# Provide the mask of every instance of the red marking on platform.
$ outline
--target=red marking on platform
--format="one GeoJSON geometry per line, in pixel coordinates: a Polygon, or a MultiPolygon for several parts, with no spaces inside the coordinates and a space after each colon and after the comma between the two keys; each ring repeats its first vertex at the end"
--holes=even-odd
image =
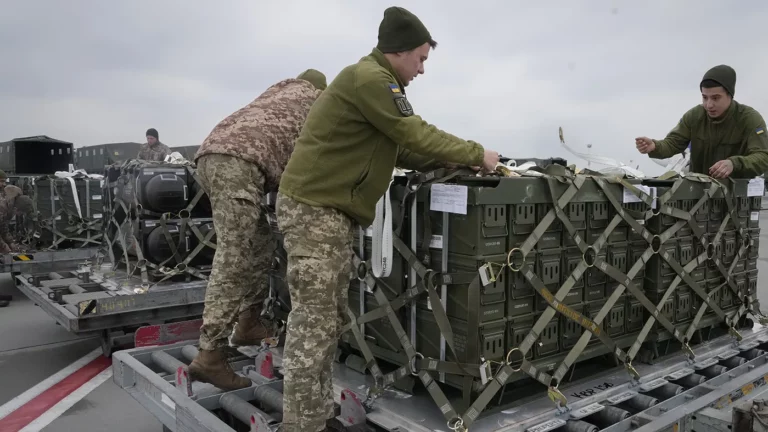
{"type": "Polygon", "coordinates": [[[134,338],[134,347],[142,347],[164,345],[185,341],[198,339],[200,334],[200,328],[202,324],[202,319],[193,320],[167,324],[147,326],[139,328],[135,333],[134,338]]]}
{"type": "Polygon", "coordinates": [[[261,364],[260,373],[263,376],[270,379],[274,378],[273,357],[271,352],[266,352],[264,359],[261,364]]]}
{"type": "Polygon", "coordinates": [[[104,356],[100,356],[71,374],[45,391],[0,420],[0,431],[7,432],[17,432],[32,422],[70,394],[92,379],[107,368],[111,366],[112,360],[104,356]]]}

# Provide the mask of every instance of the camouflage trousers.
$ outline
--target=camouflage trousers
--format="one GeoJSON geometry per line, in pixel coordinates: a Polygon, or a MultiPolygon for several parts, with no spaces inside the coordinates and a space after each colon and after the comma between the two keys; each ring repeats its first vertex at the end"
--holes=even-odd
{"type": "Polygon", "coordinates": [[[282,194],[278,194],[277,205],[277,216],[288,258],[287,269],[287,281],[290,293],[292,308],[287,321],[287,330],[283,363],[284,368],[283,431],[287,432],[302,431],[311,432],[324,430],[326,420],[334,417],[332,370],[340,329],[348,322],[346,311],[352,262],[353,221],[341,211],[332,208],[316,207],[300,203],[282,194]]]}
{"type": "Polygon", "coordinates": [[[269,271],[276,246],[272,231],[262,206],[264,192],[265,176],[256,165],[232,156],[215,154],[199,157],[197,164],[198,172],[203,188],[210,198],[217,245],[206,293],[199,348],[210,350],[227,346],[229,337],[240,312],[250,308],[260,308],[269,291],[269,271]]]}

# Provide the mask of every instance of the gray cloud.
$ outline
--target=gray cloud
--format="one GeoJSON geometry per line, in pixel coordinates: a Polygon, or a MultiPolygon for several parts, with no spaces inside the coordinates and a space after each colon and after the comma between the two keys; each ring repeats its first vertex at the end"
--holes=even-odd
{"type": "MultiPolygon", "coordinates": [[[[634,151],[633,137],[641,134],[661,139],[686,110],[699,103],[698,80],[711,65],[729,63],[738,70],[737,100],[768,113],[768,84],[764,78],[768,63],[762,54],[768,3],[752,0],[729,4],[713,0],[662,1],[586,0],[539,3],[500,1],[452,2],[433,0],[400,2],[421,17],[440,44],[426,64],[426,73],[409,86],[407,93],[418,113],[428,121],[457,135],[476,140],[509,156],[565,156],[557,138],[557,127],[564,126],[568,142],[582,150],[589,141],[596,153],[638,163],[654,174],[661,169],[634,151]]],[[[311,67],[324,71],[331,80],[343,67],[358,60],[375,45],[378,24],[389,1],[287,1],[260,5],[253,1],[201,2],[167,1],[106,2],[93,0],[6,3],[0,22],[0,58],[5,60],[0,72],[0,139],[43,133],[83,145],[114,141],[141,140],[146,127],[156,127],[168,145],[198,145],[218,121],[254,98],[269,85],[311,67]]]]}

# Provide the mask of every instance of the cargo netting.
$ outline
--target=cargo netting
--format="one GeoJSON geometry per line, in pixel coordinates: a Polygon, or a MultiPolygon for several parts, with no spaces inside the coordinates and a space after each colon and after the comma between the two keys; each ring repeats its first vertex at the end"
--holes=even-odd
{"type": "Polygon", "coordinates": [[[122,267],[132,276],[138,273],[142,280],[142,288],[147,289],[166,280],[180,280],[208,279],[216,247],[210,202],[200,183],[194,164],[190,162],[175,164],[130,160],[106,168],[103,193],[105,197],[107,223],[103,248],[115,268],[122,267]]]}
{"type": "Polygon", "coordinates": [[[576,175],[566,167],[553,165],[519,174],[482,177],[466,171],[415,173],[395,177],[388,191],[392,224],[391,246],[396,252],[383,275],[372,260],[390,256],[377,250],[381,233],[361,230],[356,237],[355,276],[350,286],[348,308],[349,324],[342,329],[342,340],[352,352],[363,354],[360,368],[370,372],[374,381],[365,403],[370,407],[386,388],[409,376],[417,377],[440,408],[451,430],[466,430],[510,382],[538,382],[560,410],[567,409],[568,399],[558,388],[581,361],[607,355],[635,381],[640,378],[632,362],[650,362],[676,348],[694,362],[692,346],[726,334],[740,341],[739,329],[752,325],[751,317],[765,323],[756,298],[759,215],[764,186],[762,179],[720,181],[701,175],[638,180],[594,175],[576,175]],[[458,402],[451,402],[444,391],[446,385],[462,391],[458,402]]]}
{"type": "Polygon", "coordinates": [[[35,177],[19,177],[13,182],[22,189],[23,193],[31,198],[34,206],[34,213],[30,215],[18,215],[15,230],[20,243],[33,250],[98,247],[102,242],[103,216],[102,186],[100,180],[86,177],[74,177],[39,176],[35,177]]]}

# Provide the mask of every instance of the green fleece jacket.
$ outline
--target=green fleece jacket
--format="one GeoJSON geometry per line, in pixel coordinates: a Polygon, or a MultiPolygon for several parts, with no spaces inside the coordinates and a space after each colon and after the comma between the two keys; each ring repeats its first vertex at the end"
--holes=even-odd
{"type": "Polygon", "coordinates": [[[394,167],[424,171],[436,165],[436,161],[482,167],[484,149],[480,144],[458,138],[431,125],[415,114],[405,95],[404,87],[387,59],[377,48],[354,65],[344,68],[323,92],[312,106],[281,179],[278,191],[296,200],[310,205],[337,208],[367,228],[374,219],[376,203],[387,189],[394,167]]]}
{"type": "Polygon", "coordinates": [[[719,161],[728,159],[733,162],[734,168],[731,178],[752,178],[768,171],[768,133],[765,122],[760,114],[751,107],[738,103],[734,100],[729,108],[720,119],[711,119],[701,105],[697,106],[686,112],[678,124],[667,136],[664,140],[654,140],[657,148],[648,156],[659,159],[668,158],[683,152],[691,143],[691,172],[708,174],[710,167],[719,161]]]}

